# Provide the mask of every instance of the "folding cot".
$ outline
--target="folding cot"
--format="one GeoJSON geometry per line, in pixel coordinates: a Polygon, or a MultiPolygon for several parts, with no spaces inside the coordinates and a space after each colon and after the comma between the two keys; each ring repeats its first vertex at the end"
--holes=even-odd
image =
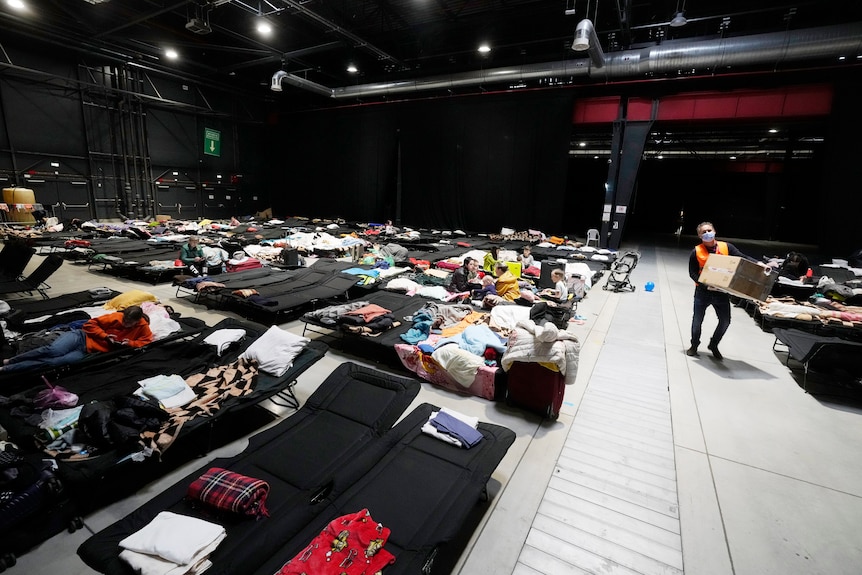
{"type": "Polygon", "coordinates": [[[257,292],[256,297],[252,298],[234,294],[226,295],[224,300],[226,308],[245,316],[272,323],[289,314],[298,311],[304,306],[320,300],[326,300],[340,297],[344,298],[349,289],[356,283],[356,277],[342,273],[333,273],[327,269],[315,267],[304,268],[290,272],[282,272],[284,279],[267,285],[254,288],[257,292]]]}
{"type": "Polygon", "coordinates": [[[196,284],[201,281],[200,278],[184,275],[174,276],[174,283],[177,288],[177,298],[183,293],[194,294],[193,303],[204,303],[207,307],[220,308],[224,306],[226,298],[235,290],[250,289],[280,282],[287,278],[291,272],[267,267],[263,267],[244,271],[221,274],[217,277],[207,278],[221,285],[198,290],[196,284]]]}
{"type": "Polygon", "coordinates": [[[215,461],[209,464],[268,481],[270,488],[267,504],[270,516],[259,521],[243,520],[209,512],[186,499],[187,486],[203,471],[196,471],[123,519],[90,538],[77,551],[90,567],[104,573],[121,574],[131,573],[119,557],[119,542],[164,510],[204,518],[224,525],[228,536],[210,556],[210,573],[272,573],[305,547],[324,525],[339,515],[368,508],[373,518],[393,530],[385,548],[396,556],[395,564],[386,567],[386,573],[418,573],[431,567],[437,547],[451,541],[482,494],[486,483],[516,437],[509,429],[489,424],[479,424],[482,440],[469,451],[424,435],[420,429],[435,408],[427,403],[418,407],[393,428],[386,431],[417,394],[419,383],[347,363],[334,370],[296,415],[251,439],[248,449],[234,458],[215,461]]]}
{"type": "Polygon", "coordinates": [[[787,347],[788,355],[786,361],[787,366],[792,358],[803,366],[803,381],[802,388],[807,390],[807,381],[809,372],[829,373],[832,377],[843,376],[850,379],[856,379],[862,377],[862,342],[851,341],[833,336],[827,336],[796,329],[773,328],[772,333],[776,337],[773,347],[774,351],[779,343],[787,347]]]}
{"type": "Polygon", "coordinates": [[[413,314],[427,304],[430,300],[419,296],[408,296],[402,293],[383,290],[363,294],[356,299],[380,306],[390,311],[395,318],[401,325],[397,326],[373,336],[353,334],[348,331],[342,331],[339,325],[335,325],[321,321],[317,310],[304,314],[301,319],[304,323],[303,334],[307,331],[315,331],[308,326],[314,326],[326,329],[330,333],[336,333],[344,342],[349,341],[359,347],[370,356],[384,360],[393,365],[400,365],[394,352],[394,345],[405,342],[399,337],[413,327],[412,322],[405,319],[413,314]]]}
{"type": "MultiPolygon", "coordinates": [[[[267,330],[265,326],[246,321],[226,319],[200,332],[188,341],[175,341],[137,356],[123,363],[123,369],[120,374],[115,366],[103,366],[60,380],[59,384],[78,396],[79,405],[131,395],[138,387],[140,380],[163,374],[177,374],[184,378],[207,371],[212,366],[231,364],[255,340],[267,330]],[[205,338],[220,329],[245,329],[246,337],[219,356],[214,347],[203,342],[205,338]]],[[[207,415],[185,421],[171,448],[181,441],[195,441],[194,455],[208,452],[215,427],[221,419],[268,399],[289,407],[298,407],[298,401],[292,390],[297,378],[326,353],[329,347],[320,342],[309,342],[295,358],[291,367],[280,377],[260,371],[256,374],[250,393],[237,397],[229,395],[221,398],[207,415]]],[[[56,457],[61,478],[82,493],[90,493],[104,486],[101,480],[127,472],[137,476],[158,466],[155,456],[139,464],[126,458],[136,447],[132,445],[118,447],[94,450],[86,457],[60,453],[56,457]]],[[[16,415],[17,404],[13,402],[0,408],[0,423],[20,445],[39,450],[41,444],[34,439],[40,430],[27,420],[16,415]]],[[[30,398],[44,386],[30,388],[22,394],[30,398]]],[[[134,479],[123,481],[123,488],[134,488],[134,479]]]]}
{"type": "Polygon", "coordinates": [[[98,290],[85,290],[41,300],[24,300],[12,302],[11,310],[4,317],[9,329],[21,333],[31,332],[78,319],[83,316],[77,316],[70,320],[70,314],[60,312],[68,312],[81,307],[98,305],[120,294],[121,293],[105,287],[98,290]]]}

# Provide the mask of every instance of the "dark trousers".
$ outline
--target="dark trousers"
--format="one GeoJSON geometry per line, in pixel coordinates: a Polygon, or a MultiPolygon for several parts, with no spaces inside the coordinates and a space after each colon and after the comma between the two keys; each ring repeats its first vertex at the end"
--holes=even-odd
{"type": "Polygon", "coordinates": [[[731,307],[728,293],[719,291],[709,290],[704,287],[697,287],[695,291],[691,335],[691,345],[695,348],[701,343],[701,330],[706,311],[711,305],[715,310],[718,320],[718,324],[710,341],[710,345],[718,345],[730,325],[731,319],[731,307]]]}

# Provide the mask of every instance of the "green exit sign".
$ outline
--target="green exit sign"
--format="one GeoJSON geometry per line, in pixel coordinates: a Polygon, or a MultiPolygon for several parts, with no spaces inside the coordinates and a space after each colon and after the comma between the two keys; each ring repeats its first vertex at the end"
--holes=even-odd
{"type": "Polygon", "coordinates": [[[204,153],[207,155],[220,156],[220,139],[221,135],[220,131],[207,128],[206,127],[204,135],[204,153]]]}

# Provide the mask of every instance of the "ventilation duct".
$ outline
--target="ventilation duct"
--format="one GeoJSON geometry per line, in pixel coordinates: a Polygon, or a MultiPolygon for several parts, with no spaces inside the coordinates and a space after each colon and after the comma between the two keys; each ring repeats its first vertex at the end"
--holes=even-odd
{"type": "Polygon", "coordinates": [[[576,28],[574,41],[571,48],[576,51],[588,51],[589,56],[593,65],[598,68],[604,67],[605,62],[605,58],[599,41],[592,22],[588,19],[584,19],[578,24],[576,28]]]}
{"type": "MultiPolygon", "coordinates": [[[[338,99],[388,96],[434,90],[445,90],[501,83],[518,84],[528,80],[581,77],[604,81],[653,76],[657,74],[697,71],[714,71],[732,67],[767,65],[776,68],[782,64],[842,56],[855,56],[862,53],[862,23],[853,23],[833,26],[738,37],[672,43],[603,55],[591,24],[582,28],[583,20],[578,26],[589,39],[590,59],[584,58],[511,67],[489,69],[420,79],[329,88],[287,73],[278,79],[279,89],[282,79],[289,84],[321,95],[338,99]]],[[[273,76],[273,90],[278,91],[275,86],[277,76],[273,76]]]]}

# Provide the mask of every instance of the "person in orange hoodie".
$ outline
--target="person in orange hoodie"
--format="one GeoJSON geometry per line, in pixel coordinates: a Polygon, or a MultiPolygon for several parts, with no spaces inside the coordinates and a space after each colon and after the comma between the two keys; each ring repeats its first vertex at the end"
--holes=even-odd
{"type": "Polygon", "coordinates": [[[66,332],[51,343],[34,349],[3,361],[0,371],[17,371],[70,364],[80,360],[92,353],[101,353],[124,347],[136,348],[145,346],[154,339],[149,326],[149,319],[139,306],[131,306],[121,311],[90,319],[79,329],[66,332]]]}

